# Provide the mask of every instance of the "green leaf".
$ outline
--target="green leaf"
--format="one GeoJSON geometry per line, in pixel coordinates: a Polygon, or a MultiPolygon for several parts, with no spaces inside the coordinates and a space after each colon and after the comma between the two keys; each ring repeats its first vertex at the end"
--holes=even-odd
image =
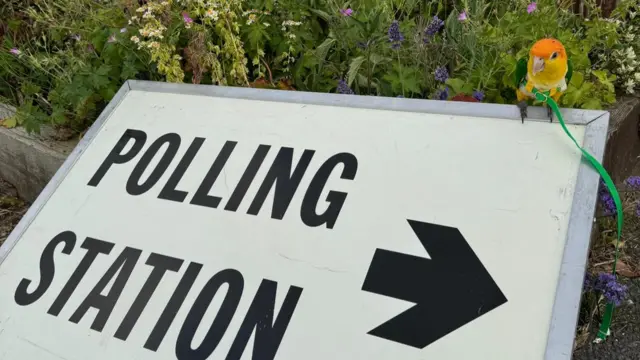
{"type": "Polygon", "coordinates": [[[331,37],[329,37],[323,41],[314,51],[315,56],[321,61],[324,61],[328,52],[332,46],[333,46],[336,41],[336,39],[331,37]]]}
{"type": "Polygon", "coordinates": [[[94,74],[90,75],[90,81],[91,85],[94,90],[99,90],[105,86],[109,84],[109,80],[107,77],[98,75],[97,74],[94,74]]]}
{"type": "Polygon", "coordinates": [[[581,93],[583,93],[589,95],[590,95],[590,93],[594,87],[595,86],[594,83],[590,82],[585,82],[581,88],[581,93]]]}
{"type": "Polygon", "coordinates": [[[575,73],[575,69],[586,69],[590,68],[591,64],[591,63],[588,57],[589,56],[584,53],[579,53],[571,56],[572,61],[574,69],[574,73],[575,73]]]}
{"type": "Polygon", "coordinates": [[[365,29],[365,25],[366,25],[363,21],[359,20],[357,14],[356,16],[352,16],[351,19],[354,22],[362,29],[365,29]]]}
{"type": "Polygon", "coordinates": [[[248,27],[245,32],[247,36],[249,46],[252,50],[256,52],[264,47],[264,42],[265,42],[271,39],[263,25],[259,23],[257,23],[248,27]]]}
{"type": "Polygon", "coordinates": [[[41,88],[37,85],[27,81],[26,81],[22,83],[21,87],[21,91],[25,97],[31,96],[39,92],[40,92],[41,88]]]}
{"type": "Polygon", "coordinates": [[[446,84],[450,86],[453,91],[453,94],[456,95],[463,92],[464,81],[460,79],[456,78],[448,78],[445,82],[446,84]]]}
{"type": "Polygon", "coordinates": [[[110,82],[108,75],[111,69],[110,65],[101,65],[100,67],[88,75],[88,80],[91,85],[93,89],[98,91],[109,84],[110,82]]]}
{"type": "Polygon", "coordinates": [[[27,132],[29,133],[33,133],[40,134],[40,129],[41,131],[40,124],[41,126],[40,122],[36,121],[24,121],[26,122],[22,125],[27,132]]]}
{"type": "Polygon", "coordinates": [[[381,19],[380,19],[384,9],[380,8],[376,10],[375,15],[371,18],[371,21],[367,22],[366,25],[367,35],[366,33],[366,38],[371,38],[373,35],[378,29],[380,25],[381,19]]]}
{"type": "Polygon", "coordinates": [[[66,123],[67,119],[64,114],[64,110],[60,108],[56,108],[53,112],[50,117],[51,121],[55,124],[61,125],[66,123]]]}
{"type": "Polygon", "coordinates": [[[590,99],[584,102],[582,106],[583,109],[600,110],[602,109],[602,104],[599,98],[591,98],[590,99]]]}
{"type": "Polygon", "coordinates": [[[96,74],[100,76],[107,76],[111,70],[111,66],[104,64],[102,65],[101,65],[95,73],[96,74]]]}
{"type": "Polygon", "coordinates": [[[120,78],[121,80],[125,80],[134,79],[137,74],[138,74],[138,70],[133,62],[127,61],[123,63],[123,66],[121,71],[120,78]]]}
{"type": "Polygon", "coordinates": [[[50,103],[55,104],[62,103],[64,100],[63,96],[62,96],[57,88],[56,89],[52,89],[49,93],[47,97],[50,103]]]}
{"type": "Polygon", "coordinates": [[[104,29],[106,30],[100,30],[93,33],[90,38],[89,41],[93,46],[96,51],[100,52],[103,48],[105,44],[108,37],[109,37],[108,30],[104,29]]]}
{"type": "Polygon", "coordinates": [[[6,127],[7,128],[14,128],[17,124],[17,115],[13,115],[13,116],[6,118],[5,119],[1,121],[2,126],[6,127]]]}
{"type": "Polygon", "coordinates": [[[465,83],[465,85],[461,88],[460,92],[466,94],[472,94],[474,87],[472,83],[465,83]]]}
{"type": "Polygon", "coordinates": [[[419,93],[422,91],[421,90],[416,77],[408,74],[407,73],[408,77],[403,78],[404,82],[403,83],[405,91],[405,92],[414,93],[419,93]]]}
{"type": "Polygon", "coordinates": [[[578,88],[583,84],[584,80],[584,75],[580,72],[574,72],[572,75],[571,84],[578,88]]]}
{"type": "Polygon", "coordinates": [[[502,77],[502,85],[504,85],[506,87],[513,88],[513,74],[514,73],[506,71],[502,77]]]}
{"type": "Polygon", "coordinates": [[[609,92],[613,92],[615,91],[615,87],[613,81],[614,79],[615,81],[615,75],[611,77],[608,76],[608,71],[604,70],[593,70],[592,73],[598,79],[600,83],[606,86],[609,92]]]}
{"type": "Polygon", "coordinates": [[[391,61],[391,58],[385,57],[376,53],[372,53],[369,58],[369,59],[374,66],[380,64],[391,61]]]}
{"type": "Polygon", "coordinates": [[[579,90],[576,89],[572,87],[570,87],[566,93],[561,99],[562,105],[569,108],[573,108],[577,102],[578,96],[580,96],[579,90]]]}
{"type": "Polygon", "coordinates": [[[350,87],[353,82],[361,66],[365,60],[365,56],[358,56],[352,60],[349,66],[349,69],[347,73],[347,83],[350,87]]]}
{"type": "Polygon", "coordinates": [[[311,12],[315,14],[319,17],[328,22],[330,20],[331,16],[326,12],[321,10],[315,9],[310,9],[311,12]]]}
{"type": "Polygon", "coordinates": [[[602,70],[593,70],[591,73],[602,82],[607,80],[607,72],[602,70]]]}
{"type": "MultiPolygon", "coordinates": [[[[369,85],[367,77],[361,74],[358,74],[356,78],[356,81],[359,87],[360,86],[362,88],[367,88],[369,85]]],[[[376,81],[372,79],[371,83],[371,87],[375,89],[378,89],[378,85],[376,81]]]]}
{"type": "Polygon", "coordinates": [[[114,96],[116,92],[116,89],[112,86],[114,85],[110,85],[108,86],[103,88],[99,90],[99,93],[102,98],[107,101],[110,101],[114,96]]]}
{"type": "Polygon", "coordinates": [[[616,100],[615,93],[604,94],[603,100],[608,104],[612,104],[616,102],[616,100]]]}
{"type": "Polygon", "coordinates": [[[404,67],[398,64],[394,64],[393,69],[382,77],[391,84],[392,95],[400,94],[415,93],[420,93],[421,89],[417,80],[420,78],[418,70],[416,68],[404,67]]]}

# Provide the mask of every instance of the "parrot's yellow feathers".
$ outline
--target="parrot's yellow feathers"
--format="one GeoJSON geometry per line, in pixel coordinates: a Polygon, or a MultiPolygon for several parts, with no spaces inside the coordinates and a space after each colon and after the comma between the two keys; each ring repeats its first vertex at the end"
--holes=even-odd
{"type": "Polygon", "coordinates": [[[552,38],[544,38],[537,41],[532,47],[530,51],[530,55],[535,56],[546,59],[549,59],[554,53],[557,54],[553,57],[563,58],[567,57],[566,51],[563,45],[559,40],[552,38]]]}

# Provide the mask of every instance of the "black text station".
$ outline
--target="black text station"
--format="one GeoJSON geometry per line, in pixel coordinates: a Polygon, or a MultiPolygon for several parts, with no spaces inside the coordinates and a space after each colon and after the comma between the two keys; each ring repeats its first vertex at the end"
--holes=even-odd
{"type": "MultiPolygon", "coordinates": [[[[358,162],[354,154],[343,152],[334,155],[325,160],[313,176],[303,198],[300,211],[300,218],[305,225],[313,228],[324,224],[329,230],[333,228],[347,196],[346,192],[329,191],[326,200],[329,204],[325,210],[319,214],[316,209],[322,192],[332,172],[338,165],[342,165],[340,179],[353,180],[357,172],[358,162]]],[[[249,207],[247,213],[253,215],[258,214],[271,189],[275,185],[275,191],[271,218],[281,220],[285,213],[316,151],[305,149],[297,165],[293,164],[293,148],[281,147],[278,152],[249,207]]],[[[218,208],[224,199],[224,210],[236,211],[239,207],[271,147],[263,144],[259,145],[235,188],[227,200],[209,193],[237,145],[236,141],[227,141],[222,147],[204,176],[202,181],[189,200],[190,204],[214,208],[218,208]]],[[[173,161],[182,142],[181,136],[176,133],[168,133],[157,138],[146,150],[138,160],[126,183],[126,191],[131,195],[140,195],[150,190],[159,180],[173,161]],[[160,160],[149,176],[143,180],[142,176],[155,156],[160,156],[160,160]],[[165,151],[159,155],[160,149],[165,147],[165,151]]],[[[88,183],[89,186],[97,186],[113,165],[126,163],[134,159],[141,151],[147,140],[147,134],[142,130],[127,129],[104,160],[88,183]],[[131,139],[134,143],[128,151],[123,151],[131,139]]],[[[177,186],[206,139],[205,138],[195,137],[159,194],[158,198],[183,203],[189,194],[187,190],[179,190],[177,186]]]]}
{"type": "MultiPolygon", "coordinates": [[[[235,337],[225,359],[230,360],[240,359],[251,337],[255,335],[251,359],[273,360],[294,312],[303,289],[296,286],[290,286],[280,310],[276,309],[275,299],[278,282],[264,278],[255,294],[244,294],[244,277],[238,270],[228,268],[215,273],[200,291],[183,322],[175,344],[175,353],[178,359],[198,360],[207,358],[213,353],[224,335],[235,337]],[[201,321],[217,291],[226,283],[227,289],[223,302],[200,345],[192,348],[192,341],[197,329],[202,326],[201,321]],[[254,297],[246,314],[235,314],[242,295],[254,297]],[[236,334],[228,334],[227,329],[234,316],[245,316],[236,334]]],[[[101,333],[106,324],[142,254],[142,250],[126,246],[70,317],[69,321],[78,324],[91,308],[98,310],[90,328],[101,333]],[[106,294],[102,294],[113,279],[113,284],[106,294]]],[[[55,236],[45,247],[40,258],[40,277],[37,287],[32,291],[27,290],[32,280],[22,278],[15,291],[14,298],[17,305],[26,306],[37,301],[47,292],[55,276],[55,261],[64,261],[60,254],[71,255],[76,248],[77,238],[74,232],[64,231],[55,236]]],[[[144,263],[153,269],[115,332],[114,337],[126,341],[157,287],[167,272],[178,272],[185,260],[151,252],[144,263]]],[[[183,304],[203,266],[195,262],[190,262],[148,336],[143,348],[155,351],[159,348],[177,313],[183,304]]],[[[97,257],[109,255],[115,245],[110,242],[87,237],[80,246],[85,251],[82,259],[46,312],[51,315],[58,316],[97,257]]]]}

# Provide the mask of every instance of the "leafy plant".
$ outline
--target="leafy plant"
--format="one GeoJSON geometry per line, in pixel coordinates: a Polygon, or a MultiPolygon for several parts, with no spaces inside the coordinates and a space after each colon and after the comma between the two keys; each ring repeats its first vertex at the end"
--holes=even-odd
{"type": "Polygon", "coordinates": [[[91,123],[125,80],[134,79],[267,88],[445,100],[462,99],[499,103],[515,103],[514,70],[518,61],[537,39],[551,35],[563,42],[574,64],[574,76],[561,100],[561,106],[594,109],[604,108],[615,102],[615,90],[623,89],[630,93],[640,82],[635,54],[640,48],[633,30],[638,21],[636,1],[623,0],[611,19],[601,18],[594,0],[585,1],[590,14],[589,20],[572,12],[570,0],[510,1],[469,0],[354,0],[341,2],[330,0],[7,0],[0,7],[0,16],[5,19],[0,26],[0,100],[18,107],[17,116],[3,121],[4,126],[23,126],[29,131],[37,131],[43,123],[80,132],[91,123]]]}
{"type": "Polygon", "coordinates": [[[0,78],[4,79],[0,87],[0,96],[18,108],[15,116],[4,120],[3,125],[9,127],[20,125],[28,131],[38,132],[42,123],[70,128],[80,132],[95,119],[101,110],[113,96],[124,80],[148,71],[148,60],[133,52],[124,40],[126,29],[118,26],[126,22],[121,8],[114,8],[109,5],[89,0],[55,0],[57,1],[17,2],[2,10],[21,15],[12,18],[11,24],[3,35],[0,53],[0,78]]]}
{"type": "Polygon", "coordinates": [[[564,5],[556,6],[555,1],[537,1],[535,8],[519,4],[512,8],[492,9],[492,5],[483,5],[480,11],[476,11],[476,18],[471,15],[461,24],[455,22],[452,14],[447,21],[454,40],[463,51],[457,65],[456,77],[464,81],[466,86],[462,91],[468,94],[472,88],[483,90],[486,94],[486,101],[500,103],[513,103],[515,99],[515,81],[514,74],[518,59],[527,56],[530,48],[536,40],[545,37],[555,37],[563,43],[574,66],[574,72],[581,73],[582,77],[574,80],[560,102],[561,106],[598,109],[615,102],[615,91],[609,85],[611,78],[607,71],[593,74],[590,56],[594,47],[607,45],[615,36],[615,26],[609,22],[598,19],[588,22],[582,21],[564,5]],[[585,89],[597,90],[596,93],[585,89]],[[496,12],[503,15],[495,16],[496,12]]]}
{"type": "Polygon", "coordinates": [[[623,0],[614,11],[610,20],[617,26],[616,40],[619,41],[609,43],[607,47],[602,47],[597,59],[601,62],[600,66],[611,70],[617,77],[615,83],[618,86],[627,94],[635,94],[640,88],[640,57],[640,34],[640,3],[636,0],[623,0]]]}

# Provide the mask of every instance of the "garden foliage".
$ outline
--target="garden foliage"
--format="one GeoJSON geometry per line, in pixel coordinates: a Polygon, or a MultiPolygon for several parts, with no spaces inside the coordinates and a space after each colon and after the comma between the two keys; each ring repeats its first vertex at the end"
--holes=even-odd
{"type": "Polygon", "coordinates": [[[640,0],[622,0],[617,8],[614,12],[612,19],[616,22],[619,41],[612,46],[612,51],[602,51],[598,57],[608,68],[611,68],[613,73],[617,75],[617,85],[623,89],[627,94],[633,94],[640,89],[640,60],[637,56],[640,52],[640,0]]]}
{"type": "Polygon", "coordinates": [[[450,100],[457,95],[474,101],[514,103],[514,73],[517,61],[538,38],[554,36],[564,43],[574,64],[574,76],[561,105],[567,107],[595,109],[605,108],[615,102],[616,87],[631,93],[640,86],[640,68],[634,54],[639,51],[640,37],[634,35],[640,27],[638,0],[623,0],[611,19],[599,17],[593,0],[590,19],[573,14],[570,0],[504,0],[360,0],[346,1],[324,0],[6,0],[0,7],[0,100],[18,107],[17,115],[4,121],[5,126],[23,125],[28,131],[37,131],[41,124],[49,123],[81,131],[91,124],[126,79],[134,79],[267,88],[428,99],[450,100]]]}

